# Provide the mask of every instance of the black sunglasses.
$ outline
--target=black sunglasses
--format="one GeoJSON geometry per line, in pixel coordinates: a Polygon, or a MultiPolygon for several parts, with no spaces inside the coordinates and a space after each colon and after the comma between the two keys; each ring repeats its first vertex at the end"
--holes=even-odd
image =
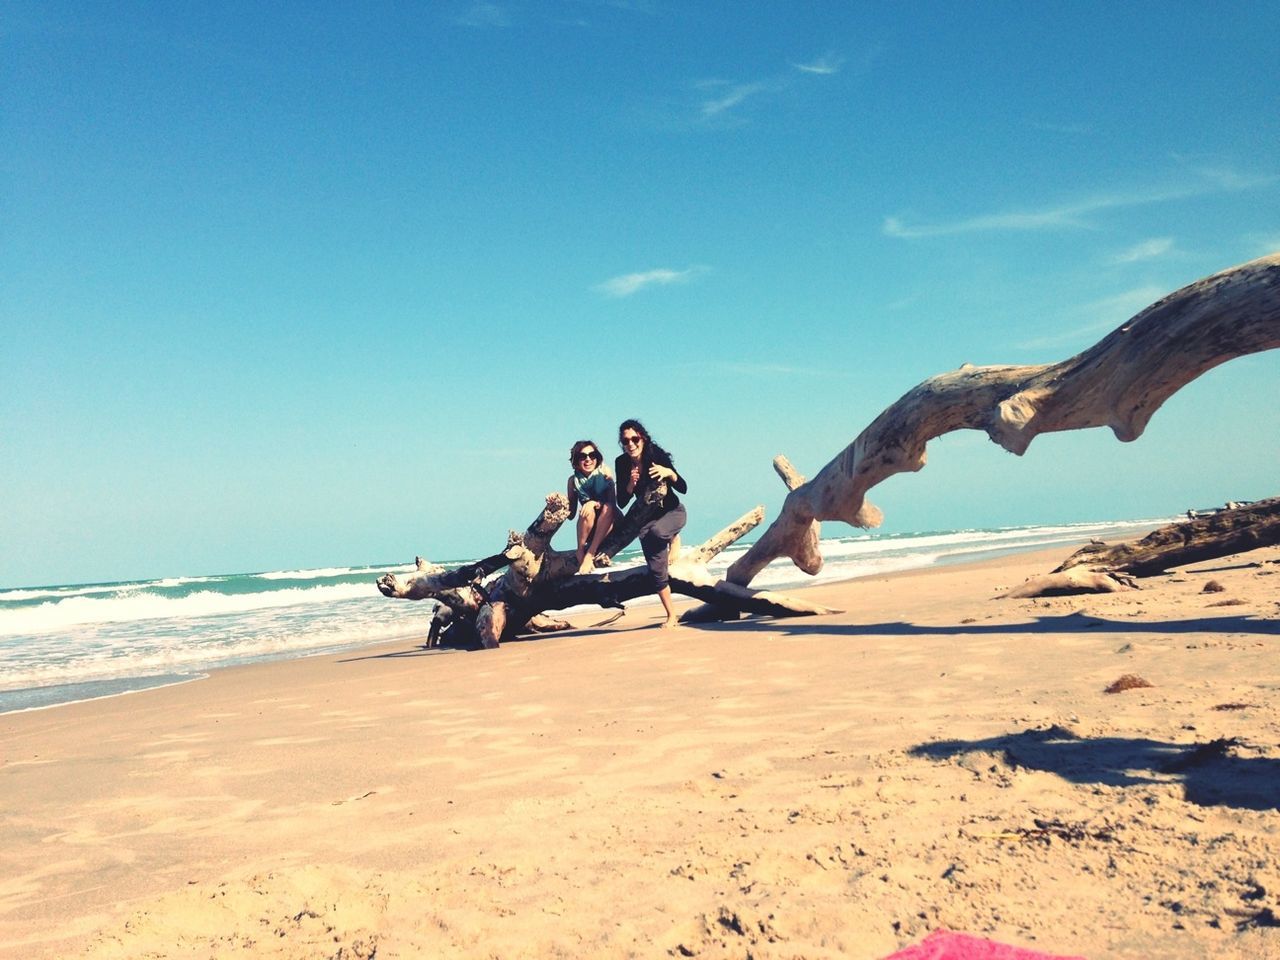
{"type": "Polygon", "coordinates": [[[622,439],[622,443],[628,446],[631,446],[639,444],[643,442],[643,438],[637,435],[635,436],[624,436],[622,439]]]}
{"type": "Polygon", "coordinates": [[[579,453],[579,460],[595,460],[599,459],[599,455],[597,451],[583,451],[579,453]]]}

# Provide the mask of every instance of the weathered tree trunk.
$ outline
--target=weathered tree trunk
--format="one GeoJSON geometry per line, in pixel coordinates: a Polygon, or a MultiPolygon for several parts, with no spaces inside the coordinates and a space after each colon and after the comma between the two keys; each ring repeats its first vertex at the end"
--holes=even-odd
{"type": "MultiPolygon", "coordinates": [[[[434,599],[440,602],[428,631],[428,646],[436,644],[448,631],[451,640],[493,647],[524,629],[565,629],[569,624],[539,616],[545,611],[585,605],[620,608],[623,601],[654,593],[654,584],[646,566],[576,577],[576,552],[550,550],[550,539],[568,516],[567,500],[560,493],[548,495],[545,509],[522,535],[511,530],[505,552],[449,571],[418,558],[417,570],[404,580],[388,573],[376,584],[384,596],[405,599],[434,599]],[[500,576],[485,580],[505,565],[506,569],[500,576]]],[[[714,578],[705,564],[763,521],[763,508],[758,507],[702,544],[685,550],[670,564],[670,581],[673,592],[695,597],[723,611],[786,616],[831,613],[829,608],[769,591],[753,590],[714,578]]],[[[620,550],[626,544],[615,540],[608,550],[620,550]]]]}
{"type": "Polygon", "coordinates": [[[1280,347],[1280,252],[1197,281],[1147,308],[1085,352],[1059,363],[1037,366],[970,366],[926,380],[890,406],[812,479],[801,483],[788,464],[790,490],[781,513],[758,541],[728,569],[727,580],[746,585],[772,560],[787,556],[805,573],[817,573],[823,562],[817,546],[819,520],[839,520],[861,527],[879,526],[880,511],[864,499],[870,488],[895,473],[920,470],[925,464],[927,441],[957,429],[984,430],[996,444],[1020,456],[1040,433],[1108,425],[1122,442],[1139,437],[1153,414],[1170,395],[1209,369],[1238,356],[1280,347]]]}
{"type": "Polygon", "coordinates": [[[1156,575],[1175,567],[1201,562],[1280,543],[1280,496],[1216,512],[1210,515],[1172,524],[1159,528],[1138,541],[1116,544],[1089,544],[1068,557],[1053,573],[1060,573],[1083,566],[1094,572],[1125,573],[1140,577],[1156,575]]]}

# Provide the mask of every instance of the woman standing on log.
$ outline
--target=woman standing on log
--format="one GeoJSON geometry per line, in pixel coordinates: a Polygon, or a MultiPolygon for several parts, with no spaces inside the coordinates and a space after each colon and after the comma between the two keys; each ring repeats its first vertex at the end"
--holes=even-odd
{"type": "MultiPolygon", "coordinates": [[[[627,419],[619,426],[619,441],[623,452],[615,461],[618,507],[623,508],[634,496],[636,501],[621,526],[627,529],[626,519],[640,521],[638,534],[645,557],[666,614],[664,628],[676,625],[669,584],[668,565],[671,545],[687,521],[687,513],[675,492],[687,493],[686,481],[674,468],[671,456],[653,440],[639,420],[627,419]]],[[[618,550],[637,534],[632,533],[618,550]]]]}

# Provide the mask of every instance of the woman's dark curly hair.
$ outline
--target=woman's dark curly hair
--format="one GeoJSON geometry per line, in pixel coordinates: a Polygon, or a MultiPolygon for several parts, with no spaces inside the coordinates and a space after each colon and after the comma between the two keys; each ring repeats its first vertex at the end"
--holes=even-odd
{"type": "Polygon", "coordinates": [[[577,470],[579,456],[583,450],[588,447],[594,447],[596,455],[596,462],[598,466],[603,464],[603,455],[598,444],[590,440],[579,440],[572,446],[570,457],[570,464],[577,470]]]}
{"type": "Polygon", "coordinates": [[[618,429],[619,444],[625,453],[627,448],[622,439],[624,432],[629,429],[640,435],[643,441],[641,459],[643,463],[652,463],[654,453],[660,453],[670,461],[670,455],[659,445],[653,439],[641,422],[635,419],[627,419],[622,422],[618,429]]]}

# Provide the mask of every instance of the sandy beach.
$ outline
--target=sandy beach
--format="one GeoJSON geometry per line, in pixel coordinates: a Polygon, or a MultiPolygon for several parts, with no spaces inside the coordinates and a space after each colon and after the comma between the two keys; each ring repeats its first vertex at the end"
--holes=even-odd
{"type": "Polygon", "coordinates": [[[1057,550],[813,588],[806,595],[844,614],[658,631],[658,607],[637,608],[615,625],[510,643],[497,652],[425,652],[409,641],[355,652],[222,670],[201,681],[104,700],[0,716],[0,955],[7,957],[754,957],[882,957],[943,928],[1056,954],[1094,958],[1280,958],[1280,548],[1193,566],[1124,594],[1025,600],[995,600],[998,593],[1054,566],[1068,551],[1057,550]],[[1114,694],[1104,690],[1126,674],[1150,683],[1114,694]]]}

